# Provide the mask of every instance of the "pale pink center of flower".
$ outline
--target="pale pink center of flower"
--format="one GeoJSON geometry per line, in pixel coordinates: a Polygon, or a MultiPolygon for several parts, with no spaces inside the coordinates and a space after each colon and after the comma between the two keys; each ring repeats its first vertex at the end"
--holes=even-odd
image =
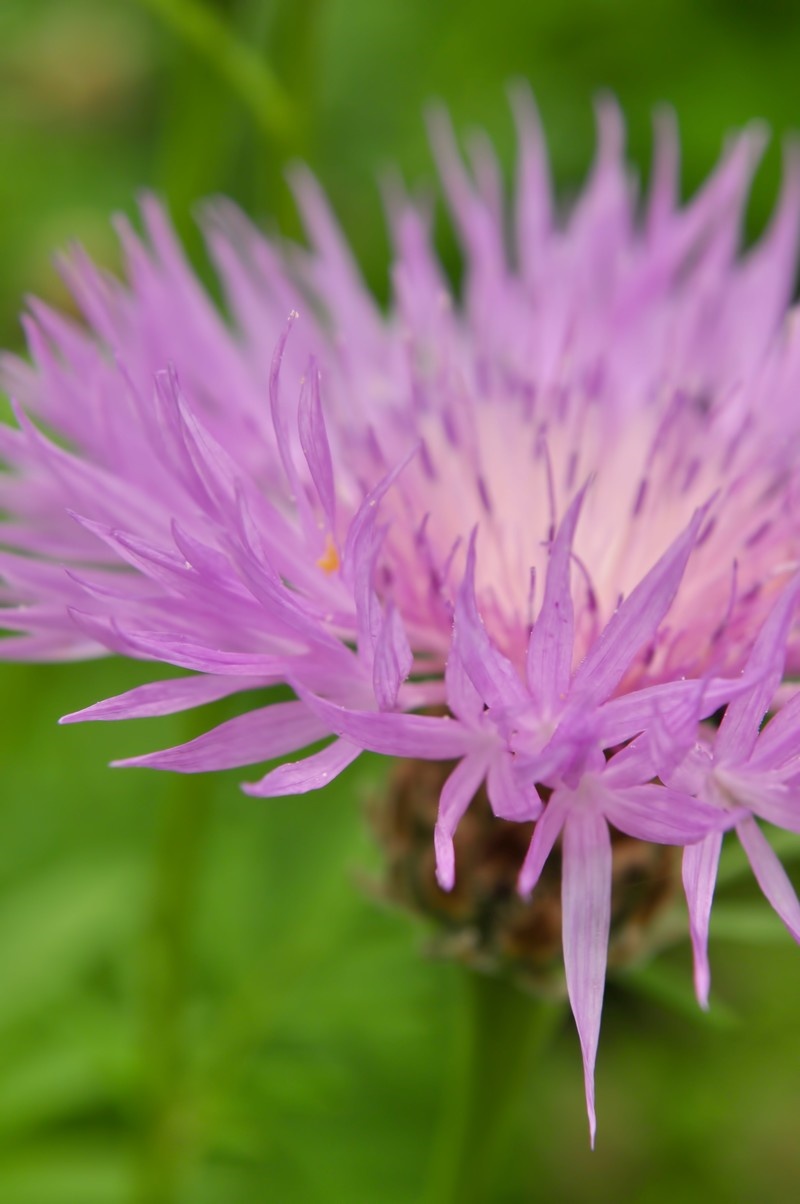
{"type": "Polygon", "coordinates": [[[665,421],[663,406],[651,405],[624,419],[584,398],[565,407],[565,412],[541,424],[518,397],[474,401],[457,432],[438,414],[425,414],[419,428],[425,447],[404,473],[404,488],[384,503],[391,524],[386,552],[394,590],[402,595],[404,613],[424,626],[429,613],[430,572],[420,567],[420,544],[414,537],[424,523],[425,555],[446,579],[444,591],[451,598],[463,573],[467,543],[472,529],[478,528],[476,587],[484,621],[500,647],[521,665],[531,624],[539,611],[553,533],[578,489],[589,479],[590,483],[573,546],[572,594],[576,610],[575,664],[579,663],[603,625],[688,524],[695,510],[711,503],[676,601],[655,647],[645,650],[632,676],[655,678],[674,672],[697,673],[719,663],[716,645],[724,631],[725,668],[735,668],[748,649],[746,634],[735,636],[744,611],[765,613],[776,591],[798,564],[797,538],[781,497],[769,498],[773,469],[746,440],[745,420],[725,439],[699,403],[677,404],[674,422],[665,421]]]}

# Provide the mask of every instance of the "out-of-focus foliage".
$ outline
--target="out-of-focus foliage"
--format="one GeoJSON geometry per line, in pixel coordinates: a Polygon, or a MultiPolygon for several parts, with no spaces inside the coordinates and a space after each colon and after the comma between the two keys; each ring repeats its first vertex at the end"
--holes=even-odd
{"type": "MultiPolygon", "coordinates": [[[[57,716],[146,679],[150,670],[110,659],[80,666],[2,668],[0,813],[0,1200],[13,1204],[200,1204],[404,1202],[420,1200],[461,1009],[457,970],[419,957],[423,934],[410,920],[375,905],[365,881],[378,864],[362,819],[367,798],[380,793],[383,765],[371,759],[321,796],[256,804],[236,791],[236,773],[205,780],[106,770],[107,760],[188,736],[187,720],[158,721],[153,734],[135,724],[57,729],[57,716]]],[[[189,213],[196,197],[229,192],[265,223],[298,233],[281,170],[290,155],[305,155],[329,191],[375,288],[386,290],[386,251],[375,177],[395,163],[409,180],[433,183],[421,111],[433,96],[446,100],[461,130],[473,123],[488,127],[512,172],[512,136],[503,87],[514,75],[529,77],[543,111],[558,179],[566,195],[586,169],[592,148],[591,96],[605,86],[617,93],[628,114],[632,157],[646,179],[651,109],[662,100],[674,103],[681,122],[687,190],[709,169],[727,129],[759,115],[781,133],[800,124],[800,8],[788,0],[745,6],[730,0],[602,0],[427,3],[422,0],[240,0],[209,6],[255,54],[264,54],[298,110],[291,139],[270,142],[219,67],[185,46],[163,15],[171,0],[5,0],[0,7],[0,327],[4,345],[19,344],[18,314],[26,290],[69,305],[51,261],[52,250],[76,237],[113,269],[117,254],[108,214],[133,209],[136,190],[149,186],[166,195],[193,254],[203,263],[189,213]]],[[[610,989],[598,1075],[601,1126],[598,1153],[587,1153],[577,1040],[567,1025],[530,1077],[497,1181],[496,1204],[531,1200],[784,1201],[800,1173],[796,1131],[800,958],[765,904],[739,882],[735,854],[711,930],[718,1006],[704,1023],[691,999],[688,950],[683,945],[610,989]]],[[[778,182],[779,154],[773,146],[757,181],[749,219],[762,225],[778,182]]],[[[455,272],[458,258],[445,230],[441,242],[455,272]]]]}

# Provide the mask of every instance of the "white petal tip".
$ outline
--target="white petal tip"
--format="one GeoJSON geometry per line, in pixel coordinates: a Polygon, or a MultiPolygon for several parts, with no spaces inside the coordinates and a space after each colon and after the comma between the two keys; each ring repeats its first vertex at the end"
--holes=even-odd
{"type": "Polygon", "coordinates": [[[586,1085],[586,1096],[585,1094],[589,1133],[590,1149],[594,1151],[596,1143],[596,1132],[597,1128],[593,1080],[592,1083],[586,1085]]]}
{"type": "Polygon", "coordinates": [[[455,852],[452,837],[437,824],[434,834],[434,841],[436,861],[436,877],[439,887],[444,891],[448,892],[453,889],[455,882],[455,852]]]}
{"type": "Polygon", "coordinates": [[[708,1011],[710,1006],[709,998],[710,994],[710,976],[707,974],[702,974],[695,977],[695,992],[698,1003],[702,1010],[708,1011]]]}

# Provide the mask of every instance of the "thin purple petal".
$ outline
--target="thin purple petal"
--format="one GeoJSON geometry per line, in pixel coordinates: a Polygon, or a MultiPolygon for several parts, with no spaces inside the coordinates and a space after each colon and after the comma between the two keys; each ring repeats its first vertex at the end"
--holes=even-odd
{"type": "Polygon", "coordinates": [[[476,534],[473,530],[468,549],[466,568],[456,603],[453,636],[454,646],[473,685],[488,707],[501,713],[510,705],[527,703],[527,696],[523,684],[511,662],[493,645],[479,614],[475,592],[476,534]]]}
{"type": "Polygon", "coordinates": [[[747,855],[757,881],[763,893],[794,939],[800,943],[800,903],[789,878],[774,851],[754,819],[748,817],[737,824],[737,833],[747,855]]]}
{"type": "Polygon", "coordinates": [[[604,819],[592,810],[576,807],[569,812],[564,826],[562,876],[563,940],[567,988],[579,1035],[583,1057],[587,1108],[591,1143],[594,1148],[596,1129],[594,1087],[594,1073],[604,991],[610,921],[612,860],[610,835],[604,819]]]}
{"type": "Polygon", "coordinates": [[[320,716],[332,731],[368,750],[386,755],[437,760],[458,759],[471,751],[475,741],[474,735],[455,719],[407,714],[396,714],[349,710],[300,689],[299,693],[310,709],[320,716]]]}
{"type": "Polygon", "coordinates": [[[272,759],[296,751],[330,734],[326,726],[299,701],[274,704],[251,711],[227,721],[186,743],[164,750],[112,762],[115,767],[140,767],[171,770],[183,773],[197,773],[228,769],[272,759]]]}
{"type": "Polygon", "coordinates": [[[242,784],[242,791],[254,797],[277,797],[303,794],[326,787],[359,757],[362,751],[361,747],[343,739],[338,739],[322,750],[299,761],[281,765],[256,782],[242,784]]]}
{"type": "Polygon", "coordinates": [[[569,810],[567,795],[557,792],[551,796],[535,826],[533,836],[519,875],[518,888],[520,894],[527,895],[532,892],[538,881],[545,863],[563,829],[569,810]]]}
{"type": "Polygon", "coordinates": [[[243,682],[235,678],[203,675],[149,683],[64,716],[58,721],[62,724],[87,721],[145,718],[176,713],[222,699],[240,691],[257,688],[269,684],[268,680],[243,682]]]}
{"type": "Polygon", "coordinates": [[[373,683],[376,699],[381,710],[391,710],[395,708],[400,688],[408,676],[413,662],[413,656],[400,615],[396,608],[390,604],[387,608],[379,630],[375,648],[373,666],[373,683]]]}
{"type": "Polygon", "coordinates": [[[749,692],[735,699],[728,705],[715,742],[715,754],[719,760],[734,759],[737,763],[746,759],[755,747],[760,724],[770,705],[783,675],[787,637],[794,617],[800,592],[800,574],[783,591],[760,632],[748,661],[748,675],[755,675],[755,684],[749,692]]]}
{"type": "Polygon", "coordinates": [[[573,652],[574,613],[570,587],[570,564],[573,540],[584,497],[582,490],[571,504],[558,531],[550,552],[543,603],[530,637],[527,659],[527,676],[530,689],[539,700],[546,713],[554,714],[566,697],[569,685],[573,652]]]}
{"type": "Polygon", "coordinates": [[[498,818],[525,822],[539,819],[543,809],[543,805],[535,787],[531,785],[523,786],[514,772],[514,757],[506,750],[500,747],[494,755],[489,765],[487,777],[487,792],[493,812],[498,818]]]}
{"type": "Polygon", "coordinates": [[[468,756],[461,760],[446,780],[440,797],[438,815],[434,835],[436,859],[436,876],[440,887],[448,892],[455,885],[455,858],[453,838],[457,826],[486,776],[487,758],[484,753],[468,756]]]}
{"type": "Polygon", "coordinates": [[[702,515],[696,514],[687,527],[634,590],[611,619],[575,674],[573,692],[588,705],[596,705],[606,700],[621,680],[635,656],[655,633],[674,600],[690,555],[696,541],[702,515]]]}
{"type": "Polygon", "coordinates": [[[657,784],[644,784],[617,791],[610,791],[603,803],[604,814],[609,822],[627,835],[646,842],[683,846],[700,841],[712,831],[721,830],[726,827],[726,814],[717,807],[657,784]]]}
{"type": "Polygon", "coordinates": [[[694,980],[696,994],[701,1007],[707,1008],[710,986],[710,971],[708,957],[708,939],[710,915],[722,842],[722,832],[710,832],[700,843],[689,845],[684,852],[682,866],[683,883],[688,907],[694,962],[694,980]]]}

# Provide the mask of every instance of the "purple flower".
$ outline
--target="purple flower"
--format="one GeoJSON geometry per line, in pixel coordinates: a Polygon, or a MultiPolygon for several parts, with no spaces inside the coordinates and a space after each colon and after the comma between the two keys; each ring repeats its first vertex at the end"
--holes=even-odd
{"type": "Polygon", "coordinates": [[[800,669],[797,629],[800,345],[788,310],[800,227],[800,160],[791,149],[776,215],[757,247],[738,256],[739,227],[762,136],[751,130],[731,141],[710,180],[686,206],[678,204],[676,136],[669,118],[659,119],[652,187],[641,206],[624,160],[622,120],[610,101],[600,106],[598,155],[585,189],[567,215],[554,207],[537,115],[526,93],[514,95],[520,150],[510,239],[498,167],[485,141],[474,141],[465,169],[445,117],[433,116],[432,139],[467,266],[462,298],[456,303],[430,244],[430,214],[395,187],[387,201],[395,256],[388,314],[370,298],[314,180],[300,171],[294,181],[311,249],[269,243],[228,203],[206,209],[204,228],[228,301],[223,319],[191,274],[158,203],[143,200],[144,239],[120,220],[127,284],[108,278],[76,251],[63,267],[86,323],[78,324],[33,301],[25,323],[31,361],[5,356],[1,379],[14,401],[19,428],[0,428],[2,537],[4,656],[16,659],[72,659],[112,652],[184,667],[191,675],[149,684],[66,717],[65,721],[164,715],[276,682],[290,685],[294,700],[250,710],[184,745],[119,762],[194,773],[295,757],[243,788],[260,798],[323,787],[367,749],[393,757],[457,761],[443,789],[435,840],[439,882],[448,889],[457,875],[452,833],[483,782],[498,817],[536,823],[519,888],[530,893],[556,840],[562,840],[565,978],[582,1045],[592,1138],[594,1134],[593,1082],[609,932],[610,826],[643,841],[682,845],[701,1002],[708,997],[705,937],[722,832],[735,826],[764,892],[798,938],[800,907],[754,816],[799,831],[800,725],[797,694],[758,735],[785,673],[800,669]]]}

